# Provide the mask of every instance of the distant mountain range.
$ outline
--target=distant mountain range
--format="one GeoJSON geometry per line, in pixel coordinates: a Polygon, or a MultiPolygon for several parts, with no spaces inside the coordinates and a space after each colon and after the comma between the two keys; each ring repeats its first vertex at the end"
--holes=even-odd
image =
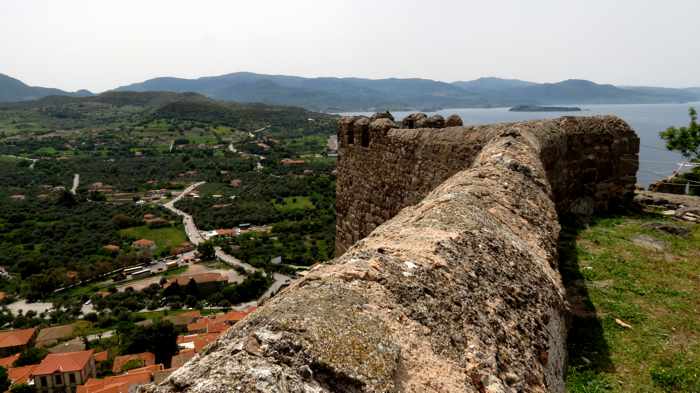
{"type": "Polygon", "coordinates": [[[56,95],[75,96],[79,97],[92,95],[92,93],[86,90],[80,90],[76,92],[67,92],[59,89],[29,86],[21,81],[3,74],[0,74],[0,102],[26,101],[33,100],[48,96],[56,95]]]}
{"type": "MultiPolygon", "coordinates": [[[[311,110],[332,112],[386,110],[417,110],[430,111],[443,108],[511,106],[520,105],[670,103],[680,103],[700,100],[700,88],[675,89],[669,88],[604,85],[585,80],[568,80],[556,83],[537,83],[513,79],[487,78],[449,83],[425,79],[404,79],[320,78],[308,78],[280,75],[267,75],[243,72],[193,79],[167,77],[151,79],[140,83],[119,87],[114,91],[146,92],[150,91],[195,92],[218,100],[244,102],[256,102],[275,105],[299,106],[311,110]]],[[[31,87],[15,79],[0,75],[0,102],[29,100],[51,95],[90,95],[88,91],[69,93],[54,89],[31,87]]]]}

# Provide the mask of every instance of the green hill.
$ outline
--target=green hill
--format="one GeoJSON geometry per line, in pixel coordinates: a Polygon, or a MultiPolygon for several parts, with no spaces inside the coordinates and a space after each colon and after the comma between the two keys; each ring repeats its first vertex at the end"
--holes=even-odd
{"type": "Polygon", "coordinates": [[[52,95],[73,96],[87,96],[92,95],[93,94],[86,90],[81,90],[77,92],[68,92],[58,89],[30,86],[19,80],[3,74],[0,74],[0,102],[13,102],[33,100],[52,95]]]}

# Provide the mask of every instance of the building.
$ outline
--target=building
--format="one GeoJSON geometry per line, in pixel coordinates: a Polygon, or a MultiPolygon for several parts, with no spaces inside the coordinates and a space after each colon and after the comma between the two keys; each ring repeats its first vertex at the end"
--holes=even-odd
{"type": "Polygon", "coordinates": [[[112,370],[114,374],[118,374],[124,371],[128,371],[129,370],[124,370],[125,366],[127,367],[133,364],[139,363],[138,368],[142,367],[146,367],[155,365],[155,355],[150,352],[143,352],[143,353],[124,355],[115,357],[112,370]]]}
{"type": "Polygon", "coordinates": [[[0,356],[8,356],[22,351],[33,344],[38,331],[35,327],[28,329],[20,329],[4,331],[0,331],[0,356]]]}
{"type": "Polygon", "coordinates": [[[240,233],[240,228],[233,228],[229,229],[218,229],[216,230],[217,234],[217,236],[230,237],[234,237],[239,235],[240,233]]]}
{"type": "Polygon", "coordinates": [[[94,378],[96,374],[95,363],[92,350],[87,351],[58,353],[52,353],[45,357],[42,361],[31,373],[31,379],[33,380],[36,391],[42,393],[75,393],[78,385],[82,385],[90,378],[94,378]]]}
{"type": "Polygon", "coordinates": [[[239,321],[246,317],[247,315],[256,310],[256,307],[251,307],[243,311],[231,311],[226,313],[214,315],[215,316],[201,317],[196,321],[187,325],[188,332],[192,334],[201,333],[201,334],[208,333],[222,333],[239,321]]]}
{"type": "Polygon", "coordinates": [[[116,245],[108,244],[110,245],[105,245],[103,248],[103,250],[109,253],[117,253],[120,251],[120,247],[116,245]]]}
{"type": "Polygon", "coordinates": [[[97,379],[91,378],[83,385],[78,387],[76,393],[133,393],[138,386],[150,383],[154,380],[154,374],[159,373],[163,371],[163,366],[159,364],[132,370],[124,374],[116,376],[110,376],[103,379],[97,379]]]}
{"type": "Polygon", "coordinates": [[[7,368],[8,377],[13,385],[20,384],[25,384],[29,382],[30,377],[32,373],[39,365],[35,364],[21,367],[11,367],[7,368]]]}
{"type": "Polygon", "coordinates": [[[181,275],[176,277],[169,280],[165,286],[166,288],[176,283],[180,286],[185,286],[192,280],[199,285],[206,285],[214,283],[223,282],[228,281],[225,277],[219,273],[211,272],[204,273],[185,275],[181,275]]]}
{"type": "Polygon", "coordinates": [[[178,345],[182,352],[193,351],[196,353],[198,353],[205,347],[209,344],[215,341],[220,337],[223,332],[217,333],[210,333],[194,334],[179,336],[177,340],[178,345]]]}
{"type": "Polygon", "coordinates": [[[282,165],[287,166],[304,165],[306,161],[302,160],[286,159],[282,159],[280,162],[282,165]]]}
{"type": "Polygon", "coordinates": [[[13,363],[19,358],[20,354],[18,353],[7,357],[1,358],[0,359],[0,366],[6,368],[6,369],[12,366],[13,363]]]}
{"type": "Polygon", "coordinates": [[[132,243],[132,247],[133,247],[140,250],[153,250],[157,247],[154,241],[147,239],[140,239],[138,240],[137,240],[132,243]]]}

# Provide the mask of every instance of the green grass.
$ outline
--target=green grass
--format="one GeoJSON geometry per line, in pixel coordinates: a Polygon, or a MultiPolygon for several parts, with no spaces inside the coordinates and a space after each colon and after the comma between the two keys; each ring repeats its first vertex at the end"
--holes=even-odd
{"type": "Polygon", "coordinates": [[[58,150],[57,150],[53,147],[43,147],[35,151],[35,155],[40,156],[47,156],[52,157],[58,155],[58,150]]]}
{"type": "Polygon", "coordinates": [[[178,225],[179,226],[159,228],[154,229],[147,226],[134,227],[121,230],[120,234],[125,237],[138,240],[139,239],[146,239],[154,241],[157,247],[155,254],[159,253],[164,250],[169,250],[173,247],[177,246],[186,241],[187,239],[182,226],[178,225]]]}
{"type": "Polygon", "coordinates": [[[20,158],[10,156],[6,155],[0,155],[0,164],[15,164],[15,165],[21,161],[23,160],[20,158]]]}
{"type": "Polygon", "coordinates": [[[284,198],[282,203],[278,203],[273,200],[274,207],[279,211],[284,212],[289,212],[287,211],[314,209],[315,207],[311,201],[309,197],[303,196],[296,196],[292,197],[288,197],[284,198]]]}
{"type": "Polygon", "coordinates": [[[217,259],[217,260],[205,262],[203,264],[209,268],[213,269],[224,270],[233,270],[233,268],[229,264],[222,262],[217,259]]]}
{"type": "Polygon", "coordinates": [[[189,266],[181,266],[174,269],[170,270],[169,270],[162,274],[163,277],[169,277],[185,273],[189,268],[189,266]]]}
{"type": "Polygon", "coordinates": [[[571,231],[563,233],[561,270],[575,311],[569,339],[569,369],[567,375],[567,391],[577,393],[608,392],[700,392],[700,226],[676,222],[657,215],[646,214],[642,216],[602,218],[580,232],[571,231]],[[686,239],[643,226],[651,222],[662,222],[691,228],[692,234],[686,239]],[[641,234],[662,241],[664,245],[664,251],[654,251],[632,241],[641,234]],[[632,328],[619,326],[615,319],[631,324],[632,328]]]}

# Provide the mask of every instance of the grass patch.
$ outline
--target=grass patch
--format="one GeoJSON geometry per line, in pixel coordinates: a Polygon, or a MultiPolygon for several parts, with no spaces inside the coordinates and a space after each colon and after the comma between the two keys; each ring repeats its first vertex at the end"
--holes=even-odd
{"type": "Polygon", "coordinates": [[[185,265],[187,266],[181,266],[171,270],[166,271],[162,276],[163,277],[169,277],[174,276],[185,273],[189,268],[189,266],[185,265]]]}
{"type": "Polygon", "coordinates": [[[160,228],[150,228],[147,226],[134,227],[121,230],[120,234],[125,237],[136,240],[139,239],[146,239],[154,241],[157,247],[154,253],[158,254],[164,250],[170,250],[186,241],[187,239],[181,224],[177,226],[160,228]]]}
{"type": "Polygon", "coordinates": [[[681,223],[656,215],[647,214],[638,216],[599,218],[583,231],[565,230],[562,235],[561,248],[561,270],[574,311],[573,323],[569,338],[569,368],[567,374],[567,388],[569,392],[700,392],[700,277],[698,272],[700,264],[700,226],[681,223]],[[690,228],[691,232],[688,237],[672,235],[649,227],[648,223],[663,223],[690,228]],[[661,251],[641,242],[639,238],[655,240],[664,246],[661,251]],[[615,319],[631,324],[633,328],[624,328],[615,319]]]}
{"type": "Polygon", "coordinates": [[[278,201],[273,200],[272,202],[275,208],[276,209],[281,212],[286,212],[298,210],[310,210],[315,208],[309,197],[303,196],[295,196],[293,197],[287,197],[282,199],[282,201],[276,200],[278,201]]]}

